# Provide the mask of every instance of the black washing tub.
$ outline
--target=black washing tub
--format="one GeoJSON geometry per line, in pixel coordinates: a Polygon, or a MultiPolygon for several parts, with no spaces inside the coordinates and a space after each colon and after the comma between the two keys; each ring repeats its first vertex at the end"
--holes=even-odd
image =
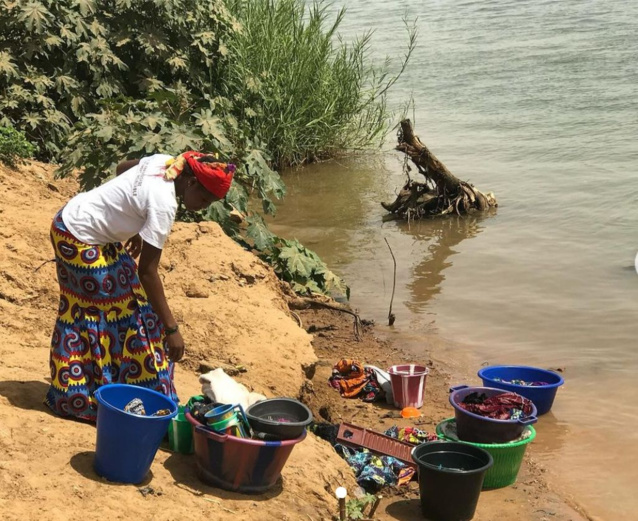
{"type": "Polygon", "coordinates": [[[246,416],[253,430],[257,433],[263,433],[266,437],[287,440],[299,438],[303,433],[305,429],[313,420],[313,416],[310,410],[303,404],[297,400],[286,398],[273,398],[256,403],[247,408],[246,416]]]}
{"type": "Polygon", "coordinates": [[[473,519],[486,472],[493,466],[493,457],[482,448],[463,443],[434,441],[419,445],[412,450],[412,457],[418,466],[421,507],[425,518],[440,521],[468,521],[473,519]]]}

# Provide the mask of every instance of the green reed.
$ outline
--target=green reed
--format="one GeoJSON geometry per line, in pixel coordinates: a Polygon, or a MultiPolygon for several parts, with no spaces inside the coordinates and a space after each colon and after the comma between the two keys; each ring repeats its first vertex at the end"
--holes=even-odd
{"type": "Polygon", "coordinates": [[[348,151],[367,149],[381,144],[393,118],[386,101],[387,91],[404,71],[416,41],[416,31],[408,28],[408,50],[395,74],[390,74],[391,63],[387,60],[381,67],[371,63],[369,51],[372,33],[368,32],[351,42],[344,42],[337,33],[345,15],[345,8],[330,16],[329,4],[319,2],[308,6],[301,0],[229,0],[228,6],[242,27],[229,43],[229,60],[222,83],[241,126],[263,139],[276,167],[296,165],[332,157],[348,151]]]}

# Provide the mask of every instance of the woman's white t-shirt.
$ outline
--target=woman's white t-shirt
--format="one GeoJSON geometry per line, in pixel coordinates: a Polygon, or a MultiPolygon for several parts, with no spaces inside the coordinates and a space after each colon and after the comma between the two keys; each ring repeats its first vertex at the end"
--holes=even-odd
{"type": "Polygon", "coordinates": [[[177,205],[174,183],[164,179],[166,161],[173,156],[158,154],[140,160],[139,164],[104,184],[87,192],[81,193],[70,200],[63,210],[62,218],[67,228],[78,240],[88,244],[101,245],[117,242],[124,242],[138,233],[145,242],[157,248],[162,249],[172,227],[176,215],[177,205]]]}

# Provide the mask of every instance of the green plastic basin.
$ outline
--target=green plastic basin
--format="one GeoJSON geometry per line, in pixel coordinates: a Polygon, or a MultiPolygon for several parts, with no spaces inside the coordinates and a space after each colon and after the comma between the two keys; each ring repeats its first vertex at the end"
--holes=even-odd
{"type": "Polygon", "coordinates": [[[454,417],[443,421],[437,425],[436,432],[440,439],[451,441],[458,441],[484,449],[492,455],[494,462],[493,466],[487,471],[483,484],[483,489],[494,489],[508,486],[516,482],[522,461],[528,444],[532,442],[536,435],[536,431],[531,425],[526,427],[521,437],[508,443],[487,444],[462,441],[456,435],[456,423],[454,417]]]}

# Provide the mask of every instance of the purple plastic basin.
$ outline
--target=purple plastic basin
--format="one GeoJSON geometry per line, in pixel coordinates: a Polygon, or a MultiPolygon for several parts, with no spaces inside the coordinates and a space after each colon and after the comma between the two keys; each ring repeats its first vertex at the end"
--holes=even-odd
{"type": "Polygon", "coordinates": [[[490,397],[508,392],[500,389],[485,387],[471,387],[463,385],[451,388],[449,400],[455,411],[455,418],[457,426],[457,433],[460,440],[477,443],[505,443],[519,438],[526,426],[537,423],[537,411],[536,406],[532,404],[532,412],[530,416],[516,420],[499,420],[483,417],[463,409],[459,404],[469,395],[473,393],[485,394],[490,397]]]}

